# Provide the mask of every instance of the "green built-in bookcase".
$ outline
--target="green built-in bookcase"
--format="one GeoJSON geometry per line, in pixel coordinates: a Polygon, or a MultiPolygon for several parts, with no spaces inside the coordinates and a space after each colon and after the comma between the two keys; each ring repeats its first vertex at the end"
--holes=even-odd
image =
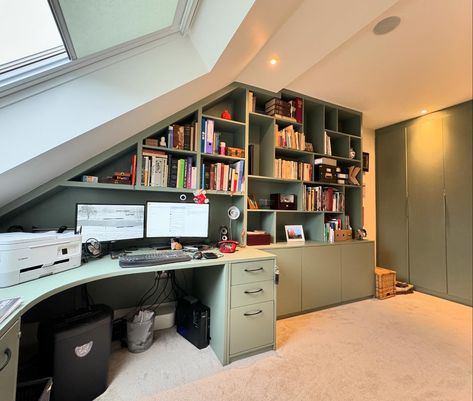
{"type": "Polygon", "coordinates": [[[247,230],[264,230],[271,234],[272,242],[285,240],[284,224],[303,224],[306,240],[322,241],[324,237],[324,223],[331,218],[342,218],[349,214],[352,229],[362,228],[362,172],[356,175],[360,185],[330,184],[315,181],[313,175],[306,180],[275,178],[275,160],[280,159],[313,164],[315,159],[326,156],[325,137],[331,138],[331,158],[337,160],[337,165],[342,167],[357,166],[362,167],[361,113],[283,89],[279,94],[235,83],[152,126],[25,195],[0,209],[0,230],[5,231],[9,226],[20,225],[29,231],[32,227],[53,228],[64,225],[74,227],[76,203],[144,203],[148,201],[179,201],[182,194],[187,196],[187,201],[192,201],[194,191],[201,187],[206,178],[202,168],[219,163],[240,168],[240,188],[233,190],[206,189],[210,204],[209,241],[217,240],[220,226],[229,224],[227,212],[232,205],[238,207],[242,214],[232,225],[232,238],[245,243],[247,230]],[[182,159],[194,168],[195,188],[183,188],[152,186],[145,183],[145,162],[143,152],[155,152],[164,154],[166,159],[182,159]],[[302,203],[304,187],[312,186],[331,187],[345,196],[345,209],[337,212],[305,211],[302,203]],[[303,106],[303,119],[298,122],[265,114],[265,103],[273,98],[288,100],[301,99],[303,106]],[[219,142],[225,142],[227,147],[243,149],[244,155],[226,155],[206,152],[200,143],[204,120],[212,120],[219,142]],[[248,209],[247,194],[257,201],[270,199],[270,193],[288,193],[297,195],[297,210],[248,209]],[[275,127],[280,130],[293,124],[294,131],[305,133],[306,143],[312,143],[311,151],[275,146],[275,127]],[[91,183],[82,181],[83,175],[105,177],[121,171],[130,172],[134,154],[136,157],[136,173],[134,185],[105,182],[91,183]],[[188,135],[195,135],[191,145],[184,148],[169,141],[169,126],[187,127],[188,135]],[[222,118],[223,111],[229,111],[231,119],[222,118]],[[251,157],[251,171],[247,168],[251,157]],[[350,148],[356,153],[350,157],[350,148]]]}

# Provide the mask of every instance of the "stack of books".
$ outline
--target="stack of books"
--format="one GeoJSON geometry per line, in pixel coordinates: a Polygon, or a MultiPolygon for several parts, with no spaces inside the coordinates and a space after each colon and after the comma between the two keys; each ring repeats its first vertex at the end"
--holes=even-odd
{"type": "Polygon", "coordinates": [[[202,164],[202,170],[201,175],[202,183],[202,189],[211,190],[237,192],[242,192],[244,187],[244,160],[229,164],[221,163],[206,163],[202,164]]]}
{"type": "Polygon", "coordinates": [[[278,125],[275,123],[275,146],[279,147],[300,150],[305,150],[305,135],[303,132],[299,132],[295,131],[293,125],[286,127],[281,130],[278,129],[278,125]]]}

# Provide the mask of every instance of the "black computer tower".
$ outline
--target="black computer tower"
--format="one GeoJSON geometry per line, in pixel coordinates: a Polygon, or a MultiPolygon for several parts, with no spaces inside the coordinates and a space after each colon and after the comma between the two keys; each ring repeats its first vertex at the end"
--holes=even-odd
{"type": "Polygon", "coordinates": [[[177,332],[180,334],[195,346],[200,349],[207,347],[209,345],[210,337],[210,308],[204,305],[195,298],[188,296],[179,299],[176,311],[176,322],[177,332]]]}
{"type": "Polygon", "coordinates": [[[84,310],[79,311],[70,315],[41,322],[38,333],[41,359],[43,363],[43,367],[53,378],[53,384],[51,394],[51,401],[91,401],[106,390],[109,361],[111,350],[112,320],[113,312],[107,305],[96,305],[84,310]]]}

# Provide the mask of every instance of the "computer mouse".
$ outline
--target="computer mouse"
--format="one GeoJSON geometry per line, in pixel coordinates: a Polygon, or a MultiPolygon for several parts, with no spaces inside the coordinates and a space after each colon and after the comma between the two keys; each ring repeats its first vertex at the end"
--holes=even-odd
{"type": "Polygon", "coordinates": [[[196,252],[194,252],[192,256],[193,259],[202,259],[202,252],[198,251],[196,252]]]}

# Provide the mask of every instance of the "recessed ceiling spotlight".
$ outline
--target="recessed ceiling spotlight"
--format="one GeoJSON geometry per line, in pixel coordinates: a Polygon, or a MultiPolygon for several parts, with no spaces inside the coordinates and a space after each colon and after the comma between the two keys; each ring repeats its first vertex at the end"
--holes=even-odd
{"type": "Polygon", "coordinates": [[[426,109],[422,109],[424,110],[421,110],[421,114],[426,114],[428,111],[426,109]]]}
{"type": "Polygon", "coordinates": [[[273,65],[277,64],[278,60],[275,58],[271,58],[269,61],[270,64],[273,65]]]}
{"type": "Polygon", "coordinates": [[[388,33],[392,31],[399,25],[401,21],[400,17],[396,16],[391,16],[382,20],[375,25],[373,29],[373,33],[377,35],[383,35],[388,33]]]}

